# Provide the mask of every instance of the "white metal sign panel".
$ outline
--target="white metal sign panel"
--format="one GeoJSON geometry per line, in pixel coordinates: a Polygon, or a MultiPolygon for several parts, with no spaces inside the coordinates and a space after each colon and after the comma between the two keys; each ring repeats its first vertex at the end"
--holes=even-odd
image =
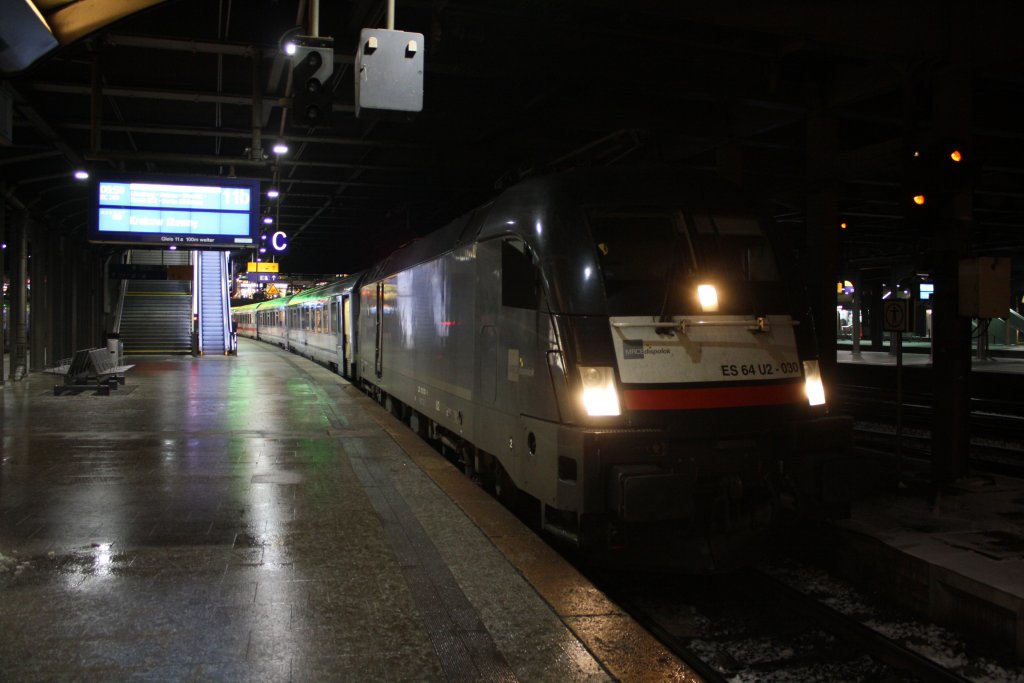
{"type": "Polygon", "coordinates": [[[610,322],[621,382],[628,384],[652,384],[751,381],[767,381],[801,376],[802,372],[796,345],[792,319],[788,315],[768,316],[760,326],[755,318],[745,316],[714,315],[702,317],[678,316],[671,318],[671,323],[662,323],[651,317],[611,317],[610,322]]]}

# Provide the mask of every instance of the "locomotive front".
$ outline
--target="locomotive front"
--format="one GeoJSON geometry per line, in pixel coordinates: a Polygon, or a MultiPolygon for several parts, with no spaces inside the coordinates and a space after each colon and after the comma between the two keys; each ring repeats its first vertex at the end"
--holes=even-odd
{"type": "Polygon", "coordinates": [[[558,313],[553,311],[560,332],[560,357],[574,403],[561,430],[556,485],[543,509],[545,527],[574,535],[582,546],[608,550],[630,562],[670,563],[695,571],[722,569],[748,561],[783,511],[807,494],[816,458],[805,445],[821,446],[839,431],[827,411],[813,338],[812,322],[794,286],[783,275],[773,243],[756,215],[722,193],[690,186],[682,202],[677,191],[655,193],[658,183],[640,182],[635,193],[626,192],[628,185],[580,197],[577,207],[561,211],[563,225],[576,220],[580,229],[563,232],[582,242],[571,262],[549,259],[546,270],[558,313]]]}

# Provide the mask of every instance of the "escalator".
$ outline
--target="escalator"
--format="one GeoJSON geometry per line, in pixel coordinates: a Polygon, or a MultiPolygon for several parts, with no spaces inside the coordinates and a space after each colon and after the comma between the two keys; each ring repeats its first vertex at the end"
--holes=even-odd
{"type": "Polygon", "coordinates": [[[224,355],[233,351],[230,318],[228,252],[202,251],[196,253],[196,294],[195,311],[198,315],[197,340],[197,349],[200,355],[224,355]]]}

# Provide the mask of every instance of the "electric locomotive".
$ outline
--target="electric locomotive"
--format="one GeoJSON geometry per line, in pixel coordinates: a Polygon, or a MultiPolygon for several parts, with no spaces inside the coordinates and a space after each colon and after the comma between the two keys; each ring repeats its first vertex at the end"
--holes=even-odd
{"type": "Polygon", "coordinates": [[[353,379],[423,435],[442,443],[468,473],[505,499],[523,491],[537,505],[545,531],[611,560],[674,566],[696,571],[723,569],[748,560],[760,534],[774,523],[786,503],[813,491],[817,462],[838,440],[843,424],[828,416],[807,308],[783,274],[768,228],[734,190],[714,180],[666,171],[608,168],[527,180],[436,232],[397,251],[365,273],[359,282],[353,379]]]}

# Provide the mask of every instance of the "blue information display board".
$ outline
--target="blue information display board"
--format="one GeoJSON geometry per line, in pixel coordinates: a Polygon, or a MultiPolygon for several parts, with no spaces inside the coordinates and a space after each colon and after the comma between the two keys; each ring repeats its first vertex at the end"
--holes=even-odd
{"type": "Polygon", "coordinates": [[[178,182],[161,179],[128,178],[100,178],[95,183],[95,218],[90,231],[90,242],[154,245],[174,245],[185,248],[251,246],[255,242],[260,193],[258,181],[214,178],[178,182]]]}

